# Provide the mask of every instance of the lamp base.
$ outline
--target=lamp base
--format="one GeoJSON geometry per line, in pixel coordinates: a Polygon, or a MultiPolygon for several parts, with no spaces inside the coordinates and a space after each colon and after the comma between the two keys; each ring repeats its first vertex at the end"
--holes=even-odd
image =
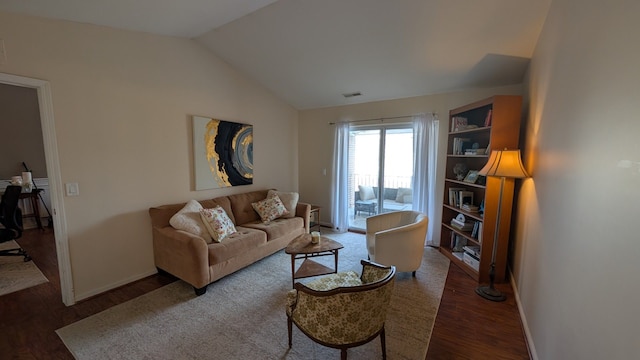
{"type": "Polygon", "coordinates": [[[480,286],[475,289],[477,294],[484,298],[489,300],[498,302],[506,300],[506,296],[491,286],[480,286]]]}

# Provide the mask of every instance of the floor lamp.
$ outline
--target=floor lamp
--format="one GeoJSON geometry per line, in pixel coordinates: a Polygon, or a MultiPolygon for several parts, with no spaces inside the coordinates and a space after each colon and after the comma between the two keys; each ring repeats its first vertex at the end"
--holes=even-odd
{"type": "Polygon", "coordinates": [[[499,238],[499,232],[503,194],[504,183],[506,178],[525,178],[529,177],[521,162],[520,154],[520,150],[493,150],[487,163],[477,174],[487,176],[500,177],[500,189],[497,215],[494,234],[492,254],[489,276],[490,282],[489,286],[480,286],[476,288],[476,293],[484,298],[494,301],[504,301],[506,296],[494,288],[495,270],[495,265],[497,249],[499,238]]]}

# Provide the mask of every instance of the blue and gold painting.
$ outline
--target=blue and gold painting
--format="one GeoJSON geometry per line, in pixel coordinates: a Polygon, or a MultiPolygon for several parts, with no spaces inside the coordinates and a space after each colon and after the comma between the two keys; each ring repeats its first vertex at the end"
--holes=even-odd
{"type": "Polygon", "coordinates": [[[193,120],[195,184],[195,190],[201,190],[243,185],[253,184],[253,126],[245,124],[209,118],[194,116],[193,120]]]}

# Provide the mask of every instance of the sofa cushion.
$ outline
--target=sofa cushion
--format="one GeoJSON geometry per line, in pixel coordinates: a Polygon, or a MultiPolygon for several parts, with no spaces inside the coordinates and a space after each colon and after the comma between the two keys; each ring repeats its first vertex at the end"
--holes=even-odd
{"type": "Polygon", "coordinates": [[[203,223],[199,212],[202,206],[197,200],[191,200],[186,203],[182,209],[181,209],[170,218],[169,222],[171,226],[179,230],[182,230],[193,234],[203,238],[208,244],[213,240],[203,223]]]}
{"type": "Polygon", "coordinates": [[[360,200],[364,201],[371,200],[376,198],[376,196],[374,192],[373,187],[369,186],[358,185],[359,189],[360,200]]]}
{"type": "Polygon", "coordinates": [[[280,218],[265,224],[259,221],[243,224],[243,227],[260,230],[267,234],[267,240],[276,239],[301,229],[304,230],[304,220],[300,217],[296,217],[292,218],[280,218]]]}
{"type": "Polygon", "coordinates": [[[200,209],[200,214],[204,224],[212,238],[216,242],[221,242],[226,237],[236,232],[236,228],[231,220],[228,216],[223,208],[219,206],[215,206],[214,208],[204,209],[200,209]]]}
{"type": "Polygon", "coordinates": [[[245,253],[253,251],[257,248],[265,244],[267,240],[267,236],[264,232],[252,229],[241,227],[237,227],[237,232],[227,237],[224,242],[208,244],[208,250],[209,264],[217,264],[231,259],[245,253]]]}
{"type": "Polygon", "coordinates": [[[299,200],[299,194],[296,192],[284,192],[273,190],[269,190],[267,197],[269,197],[275,194],[278,196],[284,205],[288,212],[288,213],[282,216],[282,217],[286,218],[290,218],[295,216],[296,212],[296,207],[299,200]]]}
{"type": "Polygon", "coordinates": [[[397,193],[395,200],[396,202],[403,203],[411,203],[412,201],[412,189],[410,188],[398,188],[397,193]]]}
{"type": "Polygon", "coordinates": [[[268,190],[259,190],[255,191],[245,193],[232,195],[228,196],[232,210],[234,222],[236,226],[255,221],[261,219],[252,206],[251,203],[266,199],[268,190]]]}

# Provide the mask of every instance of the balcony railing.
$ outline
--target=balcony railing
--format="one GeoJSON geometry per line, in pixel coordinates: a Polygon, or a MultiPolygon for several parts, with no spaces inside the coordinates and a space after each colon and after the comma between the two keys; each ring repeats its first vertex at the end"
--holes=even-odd
{"type": "MultiPolygon", "coordinates": [[[[350,191],[351,194],[355,193],[358,189],[358,185],[377,187],[378,185],[378,179],[379,179],[377,175],[363,174],[351,174],[350,191]]],[[[412,188],[412,176],[388,176],[384,178],[384,188],[412,188]]],[[[354,203],[354,199],[350,195],[349,206],[353,207],[354,203]]]]}

